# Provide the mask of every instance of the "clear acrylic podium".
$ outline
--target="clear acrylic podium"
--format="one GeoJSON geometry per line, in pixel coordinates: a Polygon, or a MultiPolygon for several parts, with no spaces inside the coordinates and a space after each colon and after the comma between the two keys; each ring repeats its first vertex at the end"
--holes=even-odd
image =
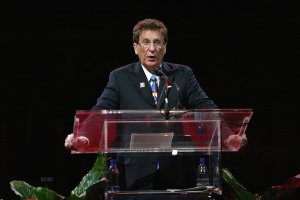
{"type": "Polygon", "coordinates": [[[209,186],[205,187],[196,187],[196,182],[193,187],[185,188],[169,188],[165,190],[121,190],[118,192],[107,192],[107,199],[119,200],[128,199],[191,199],[214,199],[213,195],[222,196],[221,157],[221,152],[237,152],[240,148],[240,142],[245,132],[253,113],[252,109],[208,109],[206,110],[171,110],[168,118],[165,117],[165,112],[158,110],[103,110],[91,111],[77,110],[75,118],[73,131],[74,135],[75,147],[71,153],[111,153],[122,154],[131,153],[136,155],[161,154],[172,156],[183,155],[192,155],[196,157],[203,157],[207,158],[207,164],[209,171],[209,186]]]}

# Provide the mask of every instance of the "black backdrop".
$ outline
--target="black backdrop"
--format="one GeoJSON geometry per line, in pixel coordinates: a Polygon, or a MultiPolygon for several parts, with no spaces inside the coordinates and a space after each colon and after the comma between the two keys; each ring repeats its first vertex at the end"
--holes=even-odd
{"type": "Polygon", "coordinates": [[[68,195],[92,165],[95,155],[71,155],[63,146],[66,135],[72,132],[73,117],[76,109],[88,109],[95,104],[97,98],[101,93],[108,79],[108,72],[115,68],[138,60],[133,53],[131,35],[132,27],[138,20],[146,18],[157,18],[165,22],[169,29],[169,42],[165,61],[184,64],[192,67],[200,83],[210,97],[222,108],[254,108],[254,115],[247,131],[249,142],[247,148],[237,153],[223,153],[223,163],[247,189],[255,193],[260,193],[270,186],[281,184],[290,177],[300,173],[299,148],[299,131],[300,110],[297,98],[299,83],[297,75],[299,71],[300,27],[296,5],[286,1],[168,1],[58,1],[36,1],[9,2],[1,7],[1,40],[2,52],[0,80],[1,104],[0,137],[0,199],[18,199],[9,188],[9,182],[13,180],[23,180],[35,186],[47,186],[64,195],[68,195]]]}

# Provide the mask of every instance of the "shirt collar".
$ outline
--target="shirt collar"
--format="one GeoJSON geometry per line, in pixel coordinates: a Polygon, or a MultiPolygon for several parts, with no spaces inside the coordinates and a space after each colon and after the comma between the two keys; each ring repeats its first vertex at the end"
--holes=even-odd
{"type": "MultiPolygon", "coordinates": [[[[147,78],[148,82],[150,82],[150,79],[153,74],[154,76],[154,74],[151,73],[141,64],[143,70],[147,78]]],[[[160,77],[155,75],[156,77],[157,79],[157,83],[159,86],[160,77]]],[[[162,66],[161,64],[160,67],[162,66]]]]}

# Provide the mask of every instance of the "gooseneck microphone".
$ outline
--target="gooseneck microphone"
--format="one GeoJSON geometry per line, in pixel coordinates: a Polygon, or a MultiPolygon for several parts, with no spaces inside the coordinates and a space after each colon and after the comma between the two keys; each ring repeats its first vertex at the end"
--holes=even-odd
{"type": "Polygon", "coordinates": [[[170,119],[170,110],[168,96],[169,90],[171,87],[172,83],[170,83],[167,76],[163,71],[161,67],[157,68],[154,69],[154,74],[158,76],[163,77],[165,81],[165,86],[164,90],[165,94],[165,106],[164,104],[165,118],[166,120],[170,119]]]}
{"type": "Polygon", "coordinates": [[[154,70],[154,74],[161,77],[162,75],[164,79],[167,80],[168,80],[168,78],[164,72],[163,71],[161,67],[156,68],[154,70]]]}

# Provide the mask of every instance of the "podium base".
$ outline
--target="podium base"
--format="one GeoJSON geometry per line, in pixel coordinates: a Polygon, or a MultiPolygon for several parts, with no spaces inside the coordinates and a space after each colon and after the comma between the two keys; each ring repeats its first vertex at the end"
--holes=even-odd
{"type": "Polygon", "coordinates": [[[221,190],[215,189],[217,188],[207,187],[194,187],[196,188],[182,189],[176,189],[160,190],[156,190],[134,191],[123,191],[115,193],[107,193],[106,196],[106,200],[163,200],[217,200],[221,200],[222,198],[221,190]]]}

